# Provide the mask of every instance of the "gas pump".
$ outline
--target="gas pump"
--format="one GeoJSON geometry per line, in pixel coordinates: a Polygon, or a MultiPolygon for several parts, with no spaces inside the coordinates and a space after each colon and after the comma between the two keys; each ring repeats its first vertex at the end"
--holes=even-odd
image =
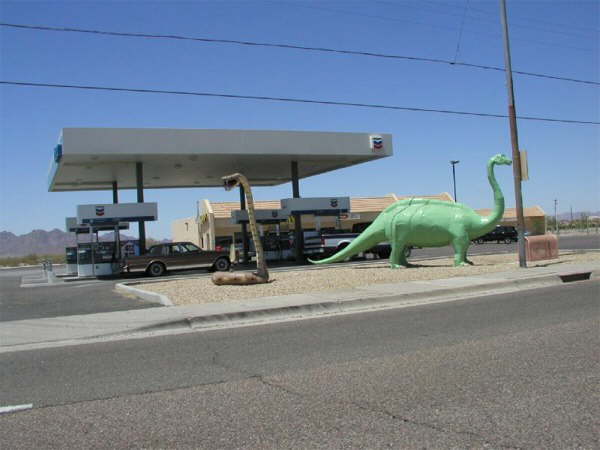
{"type": "Polygon", "coordinates": [[[73,247],[65,247],[66,259],[66,276],[73,276],[77,275],[78,271],[77,266],[77,246],[73,247]]]}
{"type": "Polygon", "coordinates": [[[67,274],[79,277],[107,276],[119,273],[120,269],[119,255],[118,248],[119,231],[129,229],[129,224],[124,222],[106,223],[94,226],[78,224],[76,217],[68,217],[66,220],[66,227],[67,231],[75,233],[77,246],[75,247],[67,247],[66,252],[67,274]],[[115,235],[115,241],[101,242],[98,238],[99,231],[114,231],[115,235]],[[84,234],[89,235],[89,242],[79,242],[79,235],[84,234]]]}
{"type": "Polygon", "coordinates": [[[94,276],[93,264],[92,251],[92,243],[78,243],[77,250],[77,276],[81,278],[82,277],[89,277],[94,276]]]}
{"type": "Polygon", "coordinates": [[[116,242],[96,242],[93,246],[93,268],[95,276],[107,276],[120,273],[120,266],[117,252],[116,251],[117,247],[116,242]]]}

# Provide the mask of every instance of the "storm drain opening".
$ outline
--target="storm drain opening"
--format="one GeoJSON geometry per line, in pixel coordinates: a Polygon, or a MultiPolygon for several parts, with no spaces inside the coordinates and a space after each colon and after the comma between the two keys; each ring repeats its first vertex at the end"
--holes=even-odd
{"type": "Polygon", "coordinates": [[[591,276],[591,271],[589,272],[582,272],[563,274],[559,274],[559,276],[562,282],[565,283],[577,281],[589,280],[591,276]]]}

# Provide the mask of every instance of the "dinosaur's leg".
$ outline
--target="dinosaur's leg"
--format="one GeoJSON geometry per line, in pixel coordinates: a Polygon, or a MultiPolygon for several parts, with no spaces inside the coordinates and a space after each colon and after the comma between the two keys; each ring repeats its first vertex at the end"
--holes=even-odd
{"type": "Polygon", "coordinates": [[[473,263],[467,260],[466,256],[468,248],[470,242],[468,236],[466,232],[456,233],[452,240],[452,245],[454,249],[454,266],[459,266],[472,265],[473,263]]]}
{"type": "Polygon", "coordinates": [[[397,231],[396,227],[392,225],[391,228],[391,235],[389,239],[391,247],[391,251],[389,259],[390,264],[390,268],[396,269],[401,267],[400,262],[399,253],[402,251],[398,247],[396,235],[397,235],[397,231]]]}
{"type": "Polygon", "coordinates": [[[392,235],[390,241],[392,250],[390,256],[390,267],[393,269],[404,267],[410,267],[405,255],[406,239],[406,232],[404,229],[407,227],[403,224],[393,224],[391,231],[392,235]]]}

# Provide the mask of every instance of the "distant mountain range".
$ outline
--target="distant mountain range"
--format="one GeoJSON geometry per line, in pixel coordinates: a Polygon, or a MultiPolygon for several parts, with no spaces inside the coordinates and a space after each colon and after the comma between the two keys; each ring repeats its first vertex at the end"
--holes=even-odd
{"type": "MultiPolygon", "coordinates": [[[[74,246],[76,242],[74,234],[65,232],[58,229],[54,229],[50,231],[40,230],[33,230],[32,232],[18,236],[10,232],[4,231],[0,231],[0,256],[6,257],[11,256],[24,256],[32,254],[36,254],[40,255],[45,254],[64,254],[66,246],[74,246]]],[[[101,241],[114,241],[114,232],[112,233],[106,233],[100,236],[101,241]]],[[[81,234],[79,237],[79,242],[89,242],[88,235],[81,234]]],[[[130,240],[135,240],[136,238],[126,235],[120,234],[121,241],[130,240]]]]}

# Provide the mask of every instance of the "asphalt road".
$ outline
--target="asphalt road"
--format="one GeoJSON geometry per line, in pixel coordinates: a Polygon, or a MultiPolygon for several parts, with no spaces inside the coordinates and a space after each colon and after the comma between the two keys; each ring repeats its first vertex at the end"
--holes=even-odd
{"type": "MultiPolygon", "coordinates": [[[[0,270],[0,322],[7,321],[95,313],[142,308],[155,307],[160,305],[148,303],[135,298],[127,297],[114,291],[114,285],[124,279],[97,280],[63,283],[27,288],[20,288],[22,277],[42,273],[40,268],[0,270]]],[[[561,250],[600,249],[600,234],[593,233],[588,235],[577,235],[561,236],[559,242],[561,250]]],[[[486,243],[481,245],[471,245],[469,254],[517,253],[517,243],[507,244],[486,243]]],[[[436,248],[414,249],[410,260],[414,261],[435,257],[452,256],[452,249],[448,247],[436,248]]],[[[187,276],[210,276],[206,269],[178,271],[169,274],[164,278],[187,276]]],[[[297,269],[297,266],[288,264],[287,267],[272,267],[271,271],[297,269]]],[[[144,279],[143,274],[130,274],[127,279],[144,279]]],[[[310,266],[311,269],[319,270],[322,266],[310,266]]]]}
{"type": "Polygon", "coordinates": [[[0,415],[0,440],[6,448],[345,448],[599,448],[598,432],[600,371],[598,322],[600,282],[585,281],[544,289],[410,308],[252,327],[12,353],[0,354],[0,405],[34,404],[32,410],[0,415]]]}

